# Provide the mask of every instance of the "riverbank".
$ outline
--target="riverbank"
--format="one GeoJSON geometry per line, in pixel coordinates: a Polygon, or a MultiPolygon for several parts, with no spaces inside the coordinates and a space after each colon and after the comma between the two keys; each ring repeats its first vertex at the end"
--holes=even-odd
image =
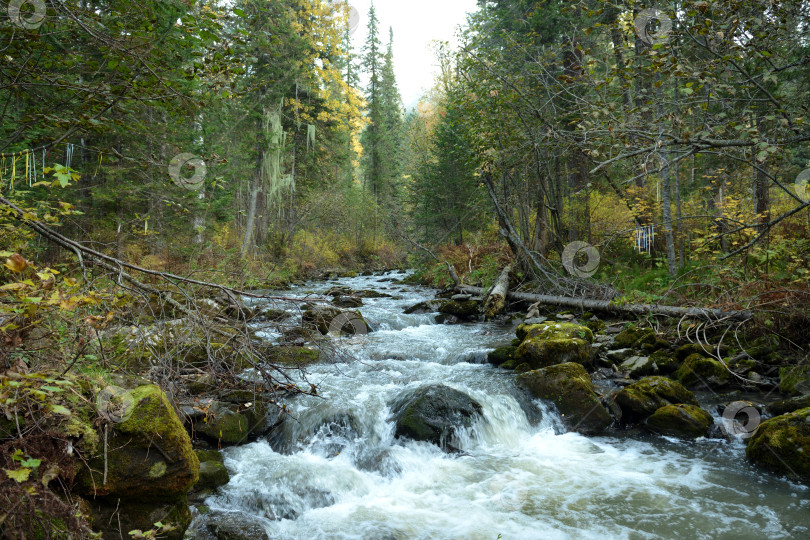
{"type": "MultiPolygon", "coordinates": [[[[699,390],[682,366],[711,361],[721,332],[686,333],[687,324],[659,332],[633,321],[600,320],[591,314],[544,311],[523,327],[526,306],[512,305],[510,315],[488,323],[480,322],[479,304],[473,297],[434,298],[435,290],[405,283],[403,273],[313,281],[273,293],[276,299],[252,299],[230,306],[222,299],[206,299],[208,322],[208,333],[197,334],[160,317],[135,332],[105,329],[103,356],[125,359],[141,378],[66,376],[80,410],[57,428],[80,456],[96,455],[90,466],[98,472],[71,495],[99,523],[108,523],[114,512],[129,529],[151,530],[156,522],[176,528],[160,534],[178,538],[193,518],[193,538],[224,538],[242,531],[243,537],[327,538],[339,535],[354,537],[480,537],[508,533],[520,539],[541,528],[552,536],[627,535],[637,530],[663,536],[676,522],[644,523],[660,503],[654,493],[661,488],[698,503],[700,510],[687,513],[690,530],[698,537],[718,531],[716,506],[732,504],[720,486],[731,486],[751,497],[787,501],[772,520],[755,508],[755,529],[772,537],[788,537],[803,526],[807,491],[784,470],[785,479],[746,464],[745,449],[751,423],[744,406],[729,418],[728,407],[749,401],[763,420],[772,414],[780,379],[760,367],[780,362],[774,342],[756,351],[742,376],[761,375],[760,385],[748,386],[717,374],[703,376],[709,387],[699,390]],[[683,386],[681,404],[670,398],[628,420],[625,395],[648,376],[668,376],[683,386]],[[143,446],[117,448],[110,440],[161,432],[159,449],[138,470],[119,469],[143,452],[143,446]],[[688,431],[694,423],[671,414],[664,423],[649,420],[665,407],[703,409],[704,431],[688,431]],[[591,498],[564,489],[557,504],[574,505],[563,517],[549,508],[549,485],[579,485],[591,498]],[[535,383],[556,380],[548,371],[581,364],[586,371],[555,378],[565,392],[535,383]],[[619,495],[639,501],[621,515],[603,505],[619,495]],[[145,428],[135,421],[141,408],[169,420],[145,428]],[[146,500],[150,484],[178,486],[161,500],[146,500]],[[403,418],[424,416],[424,406],[447,421],[416,425],[403,418]],[[471,528],[462,520],[471,504],[480,510],[483,522],[471,528]],[[258,358],[282,367],[269,385],[258,358]],[[442,517],[428,510],[439,501],[449,510],[442,517]],[[607,516],[595,530],[587,523],[599,513],[607,516]],[[684,474],[697,478],[698,487],[681,481],[684,474]],[[169,393],[146,386],[154,380],[169,393]],[[565,405],[558,398],[577,396],[565,405]],[[578,380],[577,392],[566,385],[578,380]]],[[[720,521],[732,532],[746,512],[737,506],[720,521]]],[[[42,393],[63,385],[43,380],[33,385],[42,393]]],[[[739,354],[722,346],[720,360],[739,354]]],[[[56,403],[78,406],[52,392],[56,403]]],[[[30,483],[42,479],[31,466],[30,483]]],[[[9,470],[27,468],[15,461],[9,470]]]]}

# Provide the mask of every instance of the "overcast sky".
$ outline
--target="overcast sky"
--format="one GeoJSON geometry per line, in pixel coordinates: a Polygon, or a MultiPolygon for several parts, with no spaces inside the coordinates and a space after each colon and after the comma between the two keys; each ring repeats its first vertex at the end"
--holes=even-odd
{"type": "MultiPolygon", "coordinates": [[[[385,46],[388,41],[388,29],[393,26],[394,36],[394,61],[398,85],[406,108],[414,106],[424,90],[430,88],[437,72],[437,63],[429,47],[433,40],[448,41],[455,44],[456,27],[466,22],[466,13],[475,11],[477,7],[477,0],[373,0],[380,23],[381,40],[385,46]]],[[[359,54],[367,35],[367,16],[372,0],[349,0],[349,4],[357,8],[360,14],[360,22],[358,30],[353,35],[354,51],[359,54]]]]}

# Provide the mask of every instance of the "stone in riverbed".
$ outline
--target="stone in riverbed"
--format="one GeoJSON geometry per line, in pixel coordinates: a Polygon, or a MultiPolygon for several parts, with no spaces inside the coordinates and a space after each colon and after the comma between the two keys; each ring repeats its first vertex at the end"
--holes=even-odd
{"type": "Polygon", "coordinates": [[[706,358],[699,354],[692,354],[684,360],[683,365],[675,372],[675,376],[685,387],[714,388],[722,386],[728,383],[730,375],[727,369],[717,360],[706,358]]]}
{"type": "Polygon", "coordinates": [[[645,422],[645,426],[653,432],[683,439],[694,439],[706,436],[714,422],[711,415],[696,405],[676,404],[663,406],[656,410],[645,422]]]}
{"type": "Polygon", "coordinates": [[[116,498],[101,498],[89,500],[89,506],[93,524],[93,530],[102,534],[103,539],[132,538],[127,534],[133,530],[149,531],[155,528],[154,524],[158,522],[174,528],[168,531],[159,533],[158,538],[166,540],[181,540],[192,519],[187,499],[185,495],[177,500],[164,502],[160,501],[151,502],[120,500],[116,498]]]}
{"type": "Polygon", "coordinates": [[[446,450],[453,451],[457,450],[453,439],[459,428],[471,427],[474,418],[481,414],[482,408],[478,402],[464,393],[441,384],[434,384],[406,392],[398,397],[392,408],[393,415],[396,425],[395,436],[430,442],[446,450]]]}
{"type": "Polygon", "coordinates": [[[228,483],[230,479],[228,471],[222,463],[215,461],[202,461],[200,465],[200,474],[198,482],[194,487],[195,491],[211,489],[215,489],[228,483]]]}
{"type": "Polygon", "coordinates": [[[460,301],[450,300],[440,307],[440,313],[447,315],[452,315],[463,320],[477,320],[480,315],[480,303],[473,300],[460,301]]]}
{"type": "Polygon", "coordinates": [[[420,302],[404,310],[404,314],[422,314],[439,312],[441,308],[449,300],[441,299],[436,299],[432,300],[428,300],[420,302]]]}
{"type": "Polygon", "coordinates": [[[339,333],[345,335],[365,334],[371,331],[370,327],[359,311],[346,311],[330,306],[310,306],[302,315],[302,324],[316,327],[321,334],[325,335],[331,332],[339,333]]]}
{"type": "Polygon", "coordinates": [[[487,361],[492,364],[500,366],[506,362],[513,359],[517,348],[516,346],[508,345],[499,347],[487,354],[487,361]]]}
{"type": "Polygon", "coordinates": [[[768,411],[775,415],[780,415],[796,411],[797,410],[810,407],[810,395],[805,395],[777,401],[772,403],[767,406],[768,411]]]}
{"type": "Polygon", "coordinates": [[[589,376],[582,365],[575,363],[564,363],[521,374],[517,378],[518,385],[527,389],[534,397],[551,401],[560,412],[567,427],[582,434],[591,435],[600,433],[610,426],[612,420],[607,410],[599,400],[589,376]]]}
{"type": "Polygon", "coordinates": [[[683,403],[698,406],[697,400],[693,394],[677,382],[661,376],[649,376],[624,388],[616,394],[615,401],[619,406],[622,412],[621,422],[625,424],[629,424],[642,421],[651,415],[660,408],[666,405],[683,403]]]}
{"type": "Polygon", "coordinates": [[[519,339],[523,335],[522,341],[515,354],[515,364],[526,363],[533,369],[538,369],[552,365],[570,362],[576,362],[582,364],[590,364],[592,355],[591,344],[594,338],[591,330],[586,327],[571,323],[545,323],[536,325],[520,325],[516,332],[519,339]]]}
{"type": "Polygon", "coordinates": [[[810,408],[805,408],[790,413],[772,418],[761,423],[747,443],[746,456],[752,462],[776,473],[785,475],[792,479],[801,481],[806,484],[810,484],[810,408]]]}
{"type": "Polygon", "coordinates": [[[340,308],[354,308],[363,306],[363,302],[360,298],[352,296],[337,296],[333,299],[332,304],[340,308]]]}

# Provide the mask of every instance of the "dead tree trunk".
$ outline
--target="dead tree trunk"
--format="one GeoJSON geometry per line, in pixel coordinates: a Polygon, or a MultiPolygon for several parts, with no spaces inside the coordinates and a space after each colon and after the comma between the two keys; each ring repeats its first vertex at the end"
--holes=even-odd
{"type": "MultiPolygon", "coordinates": [[[[647,315],[660,315],[676,317],[691,317],[699,319],[744,321],[753,317],[753,313],[749,311],[725,311],[718,309],[695,308],[645,304],[626,304],[622,305],[614,304],[609,301],[545,295],[517,292],[509,292],[507,296],[514,299],[572,308],[616,314],[647,315]]],[[[459,285],[455,288],[461,292],[473,294],[483,294],[485,289],[466,285],[459,285]]]]}
{"type": "Polygon", "coordinates": [[[509,275],[512,269],[511,265],[507,265],[502,271],[491,290],[485,301],[484,310],[485,316],[487,320],[491,319],[496,315],[502,312],[506,306],[506,298],[508,293],[509,283],[509,275]]]}

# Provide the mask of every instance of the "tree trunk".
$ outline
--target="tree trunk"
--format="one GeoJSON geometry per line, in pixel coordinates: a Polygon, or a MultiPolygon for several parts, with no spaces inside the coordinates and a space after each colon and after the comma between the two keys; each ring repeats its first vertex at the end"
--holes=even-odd
{"type": "MultiPolygon", "coordinates": [[[[631,304],[619,305],[603,300],[595,300],[558,296],[552,296],[518,292],[508,292],[507,297],[519,300],[572,308],[578,308],[582,310],[597,311],[614,314],[635,315],[660,315],[674,317],[691,317],[699,319],[744,321],[753,317],[753,313],[749,311],[726,311],[718,309],[678,307],[674,306],[643,304],[631,304]]],[[[464,285],[457,285],[456,289],[462,293],[479,294],[485,293],[483,288],[464,285]]]]}
{"type": "Polygon", "coordinates": [[[506,306],[506,298],[509,286],[509,275],[512,269],[511,265],[507,265],[502,271],[497,279],[485,301],[484,310],[485,316],[487,320],[491,319],[496,315],[502,312],[506,306]]]}

